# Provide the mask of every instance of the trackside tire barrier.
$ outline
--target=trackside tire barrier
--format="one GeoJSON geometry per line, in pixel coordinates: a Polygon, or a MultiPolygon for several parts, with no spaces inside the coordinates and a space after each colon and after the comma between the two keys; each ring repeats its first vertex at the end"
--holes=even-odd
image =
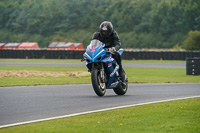
{"type": "MultiPolygon", "coordinates": [[[[24,59],[22,58],[37,59],[42,59],[40,58],[49,59],[82,59],[83,57],[83,52],[84,54],[85,50],[10,50],[0,49],[0,58],[19,58],[24,59]]],[[[186,58],[190,58],[199,57],[200,59],[200,51],[157,51],[124,51],[122,57],[122,59],[129,60],[186,60],[186,58]]]]}

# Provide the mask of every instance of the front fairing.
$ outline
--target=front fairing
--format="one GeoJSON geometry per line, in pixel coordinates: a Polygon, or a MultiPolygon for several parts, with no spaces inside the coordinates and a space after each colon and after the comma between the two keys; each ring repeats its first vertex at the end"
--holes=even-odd
{"type": "Polygon", "coordinates": [[[84,59],[85,59],[87,63],[99,62],[100,61],[102,56],[106,54],[106,50],[103,49],[104,45],[104,43],[103,43],[98,40],[92,40],[90,44],[89,46],[88,44],[88,46],[85,53],[84,54],[84,59]]]}

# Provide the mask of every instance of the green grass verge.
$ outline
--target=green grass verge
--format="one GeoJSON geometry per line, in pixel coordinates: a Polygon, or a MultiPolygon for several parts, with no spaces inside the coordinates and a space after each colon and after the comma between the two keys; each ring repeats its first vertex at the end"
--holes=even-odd
{"type": "Polygon", "coordinates": [[[75,63],[80,62],[81,62],[79,58],[79,60],[77,59],[0,59],[0,62],[44,62],[49,63],[56,62],[60,63],[59,62],[61,63],[70,62],[70,63],[77,62],[75,63]]]}
{"type": "Polygon", "coordinates": [[[49,72],[47,71],[52,72],[64,72],[79,71],[87,71],[87,68],[85,67],[66,67],[62,66],[64,67],[56,66],[0,66],[0,70],[15,71],[23,70],[26,71],[26,70],[29,71],[45,71],[49,72]]]}
{"type": "Polygon", "coordinates": [[[200,129],[200,124],[199,126],[200,120],[200,98],[194,98],[190,99],[172,101],[168,102],[151,104],[125,108],[88,114],[54,120],[35,123],[13,127],[8,128],[0,129],[0,132],[5,133],[65,133],[70,133],[74,132],[81,133],[101,133],[99,132],[108,133],[153,133],[157,132],[162,133],[199,133],[200,129]]]}
{"type": "Polygon", "coordinates": [[[133,83],[169,83],[200,83],[200,76],[186,75],[186,70],[183,68],[125,68],[126,74],[127,72],[127,76],[130,80],[129,81],[133,83]]]}
{"type": "MultiPolygon", "coordinates": [[[[41,62],[52,63],[54,62],[63,63],[67,62],[74,63],[80,62],[80,59],[0,59],[0,62],[41,62]]],[[[169,60],[123,60],[123,63],[185,63],[185,61],[169,60]]]]}
{"type": "MultiPolygon", "coordinates": [[[[32,77],[6,77],[0,78],[0,85],[1,87],[10,86],[22,86],[41,85],[55,85],[72,84],[86,84],[90,83],[90,76],[74,77],[63,76],[57,77],[53,77],[47,76],[49,77],[34,76],[30,76],[32,77]]],[[[87,68],[85,67],[50,67],[32,66],[0,66],[0,70],[7,71],[37,71],[56,72],[65,72],[82,71],[87,71],[87,68]]]]}
{"type": "Polygon", "coordinates": [[[176,60],[124,60],[121,62],[126,63],[179,63],[183,64],[187,62],[186,61],[182,61],[178,60],[180,61],[176,60]]]}
{"type": "MultiPolygon", "coordinates": [[[[125,68],[126,73],[129,80],[129,83],[199,83],[200,81],[200,76],[198,76],[186,75],[186,70],[181,68],[125,68]]],[[[88,76],[78,77],[69,77],[65,76],[59,77],[40,77],[36,76],[28,77],[6,77],[0,78],[0,86],[17,86],[38,85],[49,85],[76,84],[90,84],[91,82],[89,74],[88,76]]],[[[9,71],[17,71],[21,70],[32,71],[38,71],[59,72],[63,72],[82,71],[86,71],[87,73],[87,68],[85,67],[50,67],[44,66],[46,67],[36,66],[0,66],[0,70],[9,71]]]]}

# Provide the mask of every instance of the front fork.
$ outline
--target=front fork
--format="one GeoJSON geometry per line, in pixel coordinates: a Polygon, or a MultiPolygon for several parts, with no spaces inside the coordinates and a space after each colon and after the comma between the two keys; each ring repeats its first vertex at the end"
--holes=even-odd
{"type": "Polygon", "coordinates": [[[101,62],[101,64],[100,75],[103,83],[105,83],[106,82],[105,73],[103,62],[101,62]]]}
{"type": "MultiPolygon", "coordinates": [[[[101,62],[100,67],[100,75],[101,83],[105,83],[106,82],[105,71],[104,67],[103,62],[101,62]]],[[[95,67],[94,62],[92,65],[92,69],[95,67]]]]}

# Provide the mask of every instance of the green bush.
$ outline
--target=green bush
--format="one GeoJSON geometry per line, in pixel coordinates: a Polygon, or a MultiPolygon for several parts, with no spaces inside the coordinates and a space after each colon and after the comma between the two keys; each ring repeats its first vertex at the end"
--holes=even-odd
{"type": "Polygon", "coordinates": [[[187,50],[200,50],[200,31],[190,31],[188,34],[188,35],[183,44],[183,48],[187,50]]]}

